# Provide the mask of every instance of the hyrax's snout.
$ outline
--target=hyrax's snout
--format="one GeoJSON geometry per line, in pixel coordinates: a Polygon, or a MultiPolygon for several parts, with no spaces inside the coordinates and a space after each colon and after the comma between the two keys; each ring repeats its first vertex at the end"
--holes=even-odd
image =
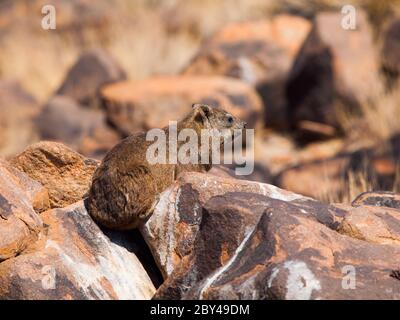
{"type": "Polygon", "coordinates": [[[245,129],[247,125],[247,124],[246,122],[239,119],[237,119],[237,129],[245,129]]]}

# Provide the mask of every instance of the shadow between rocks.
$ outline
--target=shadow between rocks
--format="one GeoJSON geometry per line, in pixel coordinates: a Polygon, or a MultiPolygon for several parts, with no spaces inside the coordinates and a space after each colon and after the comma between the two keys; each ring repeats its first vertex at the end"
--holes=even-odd
{"type": "Polygon", "coordinates": [[[138,229],[123,231],[112,230],[102,226],[98,226],[108,238],[114,243],[118,245],[123,247],[129,251],[135,254],[141,263],[148,274],[154,285],[156,289],[162,284],[164,280],[160,271],[157,265],[149,248],[138,229]]]}

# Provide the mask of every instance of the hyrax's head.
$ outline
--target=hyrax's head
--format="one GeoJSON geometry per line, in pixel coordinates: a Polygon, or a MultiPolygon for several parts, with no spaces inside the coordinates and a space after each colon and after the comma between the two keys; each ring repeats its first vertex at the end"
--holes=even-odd
{"type": "Polygon", "coordinates": [[[208,105],[202,104],[193,104],[191,113],[195,122],[197,122],[202,125],[206,129],[216,129],[220,130],[225,129],[229,129],[233,135],[233,129],[241,130],[245,128],[246,124],[245,122],[235,117],[231,114],[219,107],[212,107],[208,105]]]}

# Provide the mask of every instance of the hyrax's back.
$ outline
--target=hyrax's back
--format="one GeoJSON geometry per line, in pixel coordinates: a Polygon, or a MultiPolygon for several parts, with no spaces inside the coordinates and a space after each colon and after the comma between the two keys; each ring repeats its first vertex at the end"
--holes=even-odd
{"type": "Polygon", "coordinates": [[[150,166],[146,159],[146,150],[149,143],[145,139],[145,134],[140,134],[128,137],[110,151],[94,174],[92,184],[86,204],[91,215],[97,222],[110,228],[117,229],[128,229],[137,227],[137,224],[145,219],[156,200],[155,195],[164,187],[168,184],[168,180],[161,183],[157,177],[161,171],[173,171],[170,165],[156,165],[150,166]]]}

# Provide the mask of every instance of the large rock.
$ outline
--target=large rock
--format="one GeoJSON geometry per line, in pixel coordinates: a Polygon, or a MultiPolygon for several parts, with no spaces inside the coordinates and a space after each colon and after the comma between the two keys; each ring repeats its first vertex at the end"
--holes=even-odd
{"type": "Polygon", "coordinates": [[[8,173],[13,175],[14,180],[18,183],[19,188],[23,191],[25,196],[28,200],[34,210],[38,213],[40,213],[50,208],[49,196],[48,191],[44,186],[37,181],[32,179],[28,175],[12,166],[10,163],[0,158],[0,166],[3,170],[7,170],[8,173]]]}
{"type": "Polygon", "coordinates": [[[357,8],[356,30],[347,30],[343,28],[341,22],[343,15],[339,13],[329,12],[321,12],[316,15],[312,28],[298,55],[290,73],[287,89],[287,93],[289,101],[289,118],[291,122],[291,127],[304,134],[303,138],[325,137],[335,135],[341,127],[341,120],[344,115],[360,111],[360,105],[370,99],[376,98],[380,92],[381,86],[379,79],[379,65],[372,41],[372,34],[365,13],[357,8]]]}
{"type": "Polygon", "coordinates": [[[352,206],[357,207],[363,205],[376,206],[383,207],[392,208],[400,210],[400,195],[393,192],[375,191],[377,192],[365,192],[361,194],[352,201],[352,206]]]}
{"type": "Polygon", "coordinates": [[[50,204],[52,208],[64,207],[77,201],[81,200],[90,187],[92,176],[98,165],[97,161],[87,158],[72,150],[60,143],[52,142],[40,142],[30,146],[23,152],[11,160],[11,163],[17,168],[24,172],[33,179],[39,182],[49,190],[50,204]]]}
{"type": "Polygon", "coordinates": [[[40,139],[63,142],[72,148],[82,153],[86,156],[100,158],[114,145],[118,142],[120,138],[116,132],[106,125],[106,121],[104,113],[99,110],[93,110],[85,108],[80,105],[74,100],[67,96],[54,96],[46,105],[36,119],[36,123],[40,134],[40,139]]]}
{"type": "Polygon", "coordinates": [[[395,185],[397,177],[398,171],[396,164],[399,160],[399,140],[399,136],[394,136],[384,144],[362,149],[352,152],[339,152],[336,156],[314,160],[304,160],[300,164],[282,170],[275,178],[275,184],[282,188],[298,193],[332,202],[345,201],[351,201],[362,189],[374,187],[374,189],[383,190],[391,190],[395,185]],[[358,190],[353,196],[351,193],[358,190]]]}
{"type": "MultiPolygon", "coordinates": [[[[399,299],[400,284],[395,275],[398,268],[400,249],[397,245],[379,245],[356,239],[341,234],[313,218],[309,211],[301,206],[277,200],[271,202],[265,198],[265,209],[256,225],[248,233],[227,262],[185,293],[184,298],[193,299],[302,299],[399,299]]],[[[235,204],[241,199],[245,199],[245,195],[237,200],[229,199],[235,204]]]]}
{"type": "Polygon", "coordinates": [[[371,207],[361,206],[356,208],[349,210],[338,229],[342,233],[358,239],[374,243],[400,245],[400,211],[394,209],[378,207],[371,207]]]}
{"type": "Polygon", "coordinates": [[[197,54],[182,73],[196,75],[202,74],[209,75],[223,75],[241,79],[256,88],[262,97],[266,108],[265,117],[267,124],[282,127],[287,125],[285,87],[289,71],[298,52],[311,27],[311,23],[304,18],[286,15],[278,15],[269,20],[234,23],[226,26],[205,42],[197,54]]]}
{"type": "Polygon", "coordinates": [[[255,162],[254,164],[253,173],[246,175],[240,175],[235,172],[236,164],[228,165],[214,165],[208,173],[223,177],[231,177],[242,180],[247,180],[266,183],[270,183],[273,179],[270,171],[267,167],[260,163],[255,162]]]}
{"type": "MultiPolygon", "coordinates": [[[[153,253],[154,258],[165,278],[169,276],[187,254],[193,250],[193,243],[198,235],[200,224],[202,220],[202,207],[212,197],[226,194],[230,192],[246,192],[255,196],[259,194],[289,201],[300,199],[307,201],[313,200],[266,184],[217,176],[209,174],[195,173],[182,174],[177,181],[160,196],[160,200],[151,217],[141,229],[143,235],[153,253]]],[[[222,230],[223,228],[231,238],[240,238],[243,232],[239,228],[245,228],[246,220],[254,222],[253,215],[249,216],[227,216],[224,221],[220,220],[222,230]]]]}
{"type": "Polygon", "coordinates": [[[33,205],[43,204],[46,200],[46,195],[45,191],[37,182],[33,181],[25,175],[14,168],[4,161],[0,159],[0,262],[20,254],[36,239],[43,225],[41,220],[34,210],[33,205]]]}
{"type": "Polygon", "coordinates": [[[392,208],[361,206],[356,208],[327,205],[314,200],[281,190],[269,185],[224,178],[218,178],[203,174],[185,174],[173,186],[163,193],[154,213],[142,230],[145,237],[166,278],[155,295],[155,299],[399,299],[400,284],[396,278],[400,248],[395,240],[377,241],[381,235],[386,236],[397,229],[400,211],[392,208]],[[372,215],[384,222],[375,227],[383,232],[371,232],[375,224],[364,225],[372,215]],[[344,224],[350,225],[366,235],[363,239],[345,231],[344,224]],[[355,210],[360,218],[363,214],[366,219],[355,219],[355,210]]]}
{"type": "Polygon", "coordinates": [[[392,19],[387,23],[384,29],[382,37],[383,39],[381,49],[381,56],[383,68],[390,78],[397,79],[400,73],[400,62],[398,58],[400,54],[400,17],[392,19]]]}
{"type": "Polygon", "coordinates": [[[353,209],[348,212],[338,228],[341,233],[370,242],[384,244],[400,244],[400,195],[392,192],[374,191],[376,192],[365,192],[357,196],[352,202],[353,209]],[[366,210],[366,205],[369,210],[366,210]]]}
{"type": "Polygon", "coordinates": [[[63,83],[57,91],[57,94],[68,96],[85,105],[92,106],[96,106],[98,103],[98,93],[101,87],[105,84],[127,79],[126,75],[119,65],[108,53],[101,49],[92,49],[83,53],[75,64],[70,69],[63,83]]]}
{"type": "Polygon", "coordinates": [[[0,81],[0,155],[8,157],[22,151],[27,145],[37,140],[38,136],[37,131],[34,125],[34,118],[40,110],[39,106],[34,98],[21,87],[17,82],[11,81],[0,81]]]}
{"type": "Polygon", "coordinates": [[[280,187],[293,192],[316,198],[337,201],[334,197],[342,192],[346,181],[348,179],[347,175],[350,169],[351,156],[338,156],[329,159],[325,159],[307,162],[285,169],[275,177],[275,183],[280,187]],[[332,197],[331,199],[327,199],[327,197],[332,197]]]}
{"type": "Polygon", "coordinates": [[[132,132],[167,126],[170,121],[180,121],[189,111],[193,103],[205,103],[215,106],[219,106],[248,123],[248,127],[254,128],[260,119],[262,112],[262,103],[257,93],[248,85],[238,80],[223,77],[191,76],[160,76],[138,81],[122,82],[106,86],[102,89],[101,94],[106,111],[108,121],[116,127],[119,131],[125,135],[131,134],[132,132]]]}
{"type": "Polygon", "coordinates": [[[89,216],[82,201],[65,208],[49,210],[42,214],[43,221],[48,226],[46,231],[41,238],[30,251],[0,264],[0,299],[50,299],[54,300],[65,299],[149,299],[153,296],[155,289],[145,270],[135,255],[106,237],[89,216]]]}

